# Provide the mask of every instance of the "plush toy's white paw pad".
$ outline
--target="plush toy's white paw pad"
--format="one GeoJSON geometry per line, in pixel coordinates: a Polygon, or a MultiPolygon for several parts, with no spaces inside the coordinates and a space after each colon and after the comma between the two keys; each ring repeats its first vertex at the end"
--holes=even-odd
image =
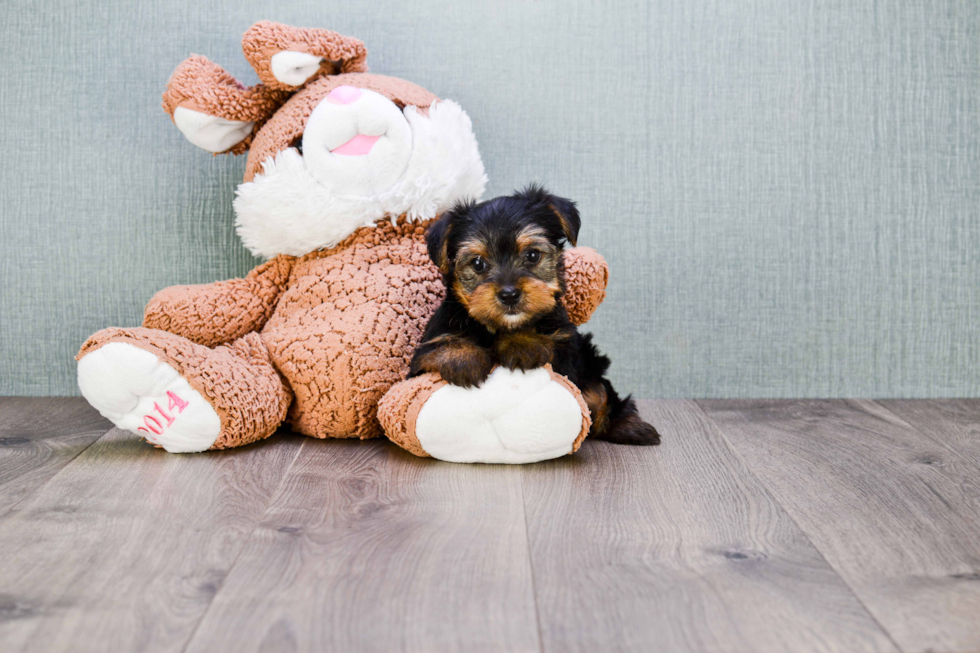
{"type": "Polygon", "coordinates": [[[149,352],[127,343],[111,342],[82,358],[78,363],[78,383],[83,396],[104,416],[120,428],[137,434],[173,453],[205,451],[213,445],[221,429],[220,418],[207,400],[170,366],[149,352]]]}
{"type": "Polygon", "coordinates": [[[543,368],[525,372],[497,368],[481,387],[468,389],[448,384],[434,392],[419,412],[415,432],[422,448],[434,458],[455,462],[526,463],[554,458],[570,453],[582,426],[581,408],[575,397],[543,368]]]}

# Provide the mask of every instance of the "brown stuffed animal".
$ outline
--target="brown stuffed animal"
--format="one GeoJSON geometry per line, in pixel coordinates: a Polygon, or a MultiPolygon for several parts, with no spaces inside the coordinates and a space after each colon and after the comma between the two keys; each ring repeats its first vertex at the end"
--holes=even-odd
{"type": "MultiPolygon", "coordinates": [[[[439,272],[428,259],[424,238],[425,227],[456,201],[480,197],[487,182],[468,115],[457,105],[408,82],[367,72],[363,43],[327,30],[294,28],[262,21],[245,32],[242,48],[262,83],[248,88],[202,56],[191,56],[172,73],[162,106],[191,143],[215,153],[250,153],[235,203],[237,233],[252,253],[270,259],[243,278],[203,285],[169,287],[156,294],[146,307],[143,328],[107,328],[91,336],[77,355],[80,391],[110,421],[173,453],[237,447],[271,435],[285,420],[295,431],[318,438],[372,438],[382,434],[377,405],[388,390],[407,375],[408,363],[426,322],[444,293],[439,272]]],[[[566,304],[577,323],[586,321],[605,294],[606,265],[595,252],[581,248],[567,251],[568,289],[566,304]]],[[[414,379],[412,384],[399,386],[389,399],[385,422],[399,444],[418,454],[427,453],[415,436],[415,419],[440,385],[439,379],[414,379]]],[[[537,370],[536,388],[559,385],[575,406],[567,422],[577,428],[559,454],[571,452],[587,431],[589,418],[576,388],[547,370],[537,370]]],[[[502,456],[477,453],[454,457],[491,460],[502,456]]]]}

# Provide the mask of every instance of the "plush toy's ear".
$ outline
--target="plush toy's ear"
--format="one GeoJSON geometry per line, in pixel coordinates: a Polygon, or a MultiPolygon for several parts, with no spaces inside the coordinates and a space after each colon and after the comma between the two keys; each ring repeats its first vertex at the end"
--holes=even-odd
{"type": "Polygon", "coordinates": [[[163,106],[178,128],[191,143],[213,153],[225,152],[239,154],[246,152],[253,134],[288,98],[289,92],[271,89],[261,84],[247,88],[219,66],[202,56],[193,55],[179,65],[171,76],[163,96],[163,106]]]}
{"type": "Polygon", "coordinates": [[[243,36],[242,47],[246,57],[263,83],[273,89],[294,91],[307,82],[319,75],[367,71],[365,46],[360,40],[344,36],[330,30],[298,28],[268,21],[261,21],[250,27],[243,36]]]}
{"type": "Polygon", "coordinates": [[[453,217],[452,212],[447,212],[437,221],[430,226],[426,234],[426,241],[428,253],[430,258],[443,274],[448,274],[450,268],[448,256],[448,241],[453,217]]]}

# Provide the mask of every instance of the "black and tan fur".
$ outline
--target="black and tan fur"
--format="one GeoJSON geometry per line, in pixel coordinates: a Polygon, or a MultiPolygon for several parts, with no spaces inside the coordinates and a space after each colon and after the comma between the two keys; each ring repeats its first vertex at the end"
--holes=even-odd
{"type": "Polygon", "coordinates": [[[629,396],[621,399],[605,376],[611,362],[594,347],[591,334],[580,334],[570,320],[560,300],[565,288],[562,255],[565,241],[575,245],[581,221],[574,202],[551,195],[536,185],[523,191],[478,204],[458,205],[430,228],[427,237],[429,255],[443,273],[448,296],[431,319],[411,363],[411,377],[427,372],[438,372],[447,382],[466,387],[480,386],[497,364],[511,369],[530,370],[550,363],[556,372],[569,378],[581,391],[592,416],[591,437],[624,444],[659,445],[660,435],[639,417],[635,403],[629,396]]]}

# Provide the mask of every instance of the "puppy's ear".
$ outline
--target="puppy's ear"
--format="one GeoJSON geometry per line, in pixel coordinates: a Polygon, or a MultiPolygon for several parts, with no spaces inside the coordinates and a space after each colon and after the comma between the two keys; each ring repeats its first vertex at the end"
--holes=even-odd
{"type": "Polygon", "coordinates": [[[575,248],[581,224],[581,220],[575,202],[565,198],[549,195],[548,206],[557,216],[561,224],[563,232],[567,241],[575,248]]]}
{"type": "Polygon", "coordinates": [[[426,235],[426,241],[428,253],[431,260],[439,269],[444,274],[448,273],[447,247],[450,228],[450,214],[446,213],[437,221],[428,228],[426,235]]]}
{"type": "Polygon", "coordinates": [[[451,261],[449,249],[451,234],[455,228],[465,224],[470,218],[470,213],[476,205],[475,199],[468,201],[459,201],[436,222],[429,227],[426,236],[426,241],[428,253],[431,259],[443,274],[449,274],[451,267],[451,261]]]}
{"type": "Polygon", "coordinates": [[[565,239],[574,247],[576,243],[581,224],[581,220],[574,201],[553,195],[537,184],[532,184],[515,194],[516,198],[528,201],[533,206],[543,206],[555,216],[565,239]]]}

